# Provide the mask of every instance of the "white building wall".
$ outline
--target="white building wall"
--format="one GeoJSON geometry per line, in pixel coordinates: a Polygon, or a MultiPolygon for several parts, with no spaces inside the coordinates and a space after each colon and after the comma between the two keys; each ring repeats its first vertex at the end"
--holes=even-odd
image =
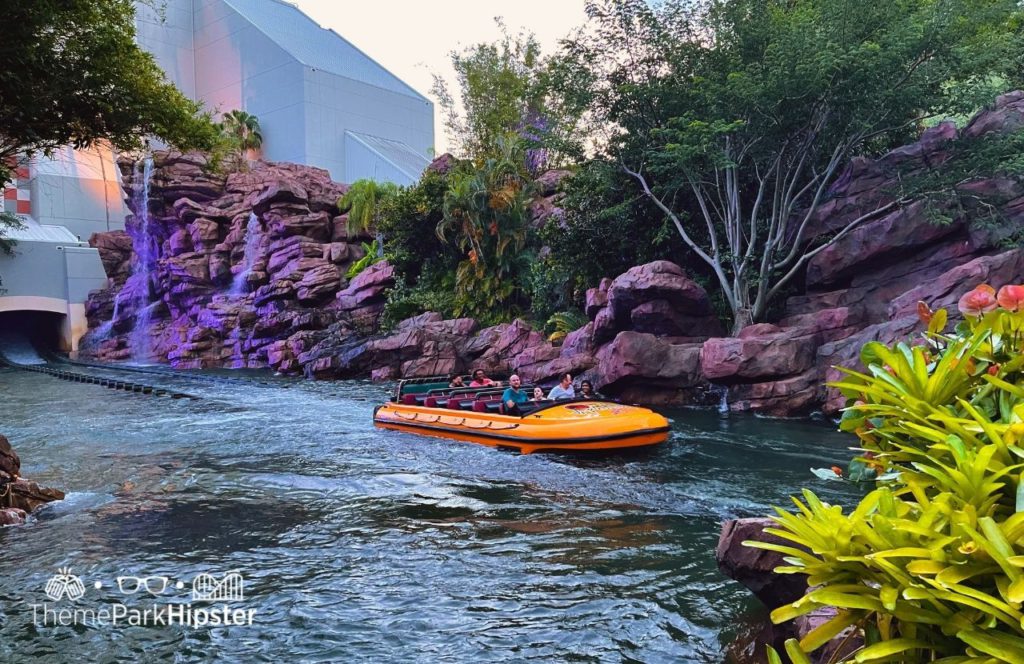
{"type": "Polygon", "coordinates": [[[168,78],[186,95],[197,100],[195,80],[196,71],[194,55],[193,32],[194,20],[192,0],[168,0],[152,5],[145,3],[136,3],[136,42],[153,55],[157,63],[166,73],[168,78]]]}
{"type": "MultiPolygon", "coordinates": [[[[350,182],[360,178],[380,178],[372,169],[362,169],[362,162],[348,163],[345,134],[346,129],[405,143],[424,158],[424,166],[432,158],[433,136],[433,107],[429,101],[398,93],[328,72],[307,69],[305,73],[305,92],[306,153],[311,163],[328,169],[335,178],[350,182]]],[[[391,180],[402,184],[409,184],[406,177],[391,180]]]]}
{"type": "Polygon", "coordinates": [[[128,210],[124,202],[119,173],[111,149],[106,146],[97,146],[86,150],[74,150],[68,146],[59,150],[50,158],[39,155],[32,160],[30,186],[32,205],[32,217],[42,224],[64,226],[85,242],[93,233],[122,229],[128,210]]]}

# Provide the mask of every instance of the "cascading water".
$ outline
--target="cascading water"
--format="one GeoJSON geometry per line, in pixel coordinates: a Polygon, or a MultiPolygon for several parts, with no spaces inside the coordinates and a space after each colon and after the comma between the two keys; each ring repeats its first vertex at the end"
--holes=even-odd
{"type": "MultiPolygon", "coordinates": [[[[150,302],[149,287],[154,258],[153,244],[150,232],[149,194],[154,161],[148,156],[143,162],[141,177],[141,187],[137,187],[133,203],[138,220],[131,235],[136,258],[131,280],[136,290],[131,294],[135,304],[134,325],[129,340],[132,359],[137,362],[148,360],[152,352],[148,330],[154,307],[150,302]]],[[[115,321],[118,316],[115,309],[115,321]]]]}
{"type": "Polygon", "coordinates": [[[246,291],[248,277],[252,270],[258,251],[259,244],[262,236],[262,229],[258,218],[255,213],[250,213],[246,227],[244,253],[241,268],[235,276],[229,291],[229,295],[236,296],[243,295],[246,291]]]}

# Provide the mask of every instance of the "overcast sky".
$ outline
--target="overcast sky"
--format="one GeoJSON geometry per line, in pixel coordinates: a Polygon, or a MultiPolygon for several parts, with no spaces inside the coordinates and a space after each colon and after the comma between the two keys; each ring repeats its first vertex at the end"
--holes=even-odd
{"type": "Polygon", "coordinates": [[[363,2],[330,0],[291,0],[323,27],[333,29],[425,96],[435,101],[435,145],[438,154],[445,152],[450,144],[441,124],[436,101],[430,93],[433,73],[438,72],[454,83],[454,74],[448,57],[450,52],[476,43],[495,41],[501,34],[494,20],[499,15],[513,34],[524,28],[536,35],[546,55],[555,49],[557,41],[585,21],[584,0],[519,0],[513,3],[490,0],[377,0],[363,2]]]}

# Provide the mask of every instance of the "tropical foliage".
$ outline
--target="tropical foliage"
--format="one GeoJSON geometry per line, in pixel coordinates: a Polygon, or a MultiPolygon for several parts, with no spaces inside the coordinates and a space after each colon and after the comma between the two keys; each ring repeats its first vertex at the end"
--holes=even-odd
{"type": "Polygon", "coordinates": [[[233,110],[224,114],[218,126],[236,165],[240,166],[245,163],[245,158],[247,154],[259,151],[263,144],[263,137],[259,122],[256,116],[241,110],[233,110]]]}
{"type": "Polygon", "coordinates": [[[352,279],[371,265],[385,259],[382,253],[382,249],[377,239],[370,243],[362,242],[361,246],[364,252],[363,256],[352,263],[346,273],[346,279],[352,279]]]}
{"type": "Polygon", "coordinates": [[[837,616],[786,649],[792,653],[813,651],[849,627],[862,632],[866,643],[850,661],[1024,662],[1024,424],[1024,286],[1005,286],[998,292],[984,284],[963,296],[958,305],[965,320],[947,333],[947,311],[918,307],[927,331],[919,343],[888,346],[875,342],[865,345],[860,358],[868,371],[843,370],[847,377],[834,385],[850,400],[840,427],[859,436],[863,462],[887,471],[884,480],[849,513],[821,501],[810,491],[794,501],[798,512],[777,511],[775,533],[793,545],[748,544],[782,553],[788,563],[777,572],[806,574],[812,590],[800,600],[773,611],[773,621],[786,621],[825,605],[838,608],[837,616]]]}
{"type": "Polygon", "coordinates": [[[360,179],[353,183],[348,190],[338,201],[339,210],[348,215],[347,225],[346,229],[349,237],[354,237],[372,230],[378,230],[380,219],[381,210],[384,204],[399,193],[400,187],[392,182],[379,182],[369,179],[360,179]]]}
{"type": "Polygon", "coordinates": [[[811,257],[865,223],[900,206],[900,198],[890,199],[827,234],[816,227],[816,213],[829,196],[829,190],[854,154],[876,154],[909,141],[929,118],[973,110],[991,97],[993,80],[1013,86],[1021,76],[1021,8],[1015,0],[864,0],[714,0],[710,2],[623,0],[598,0],[588,3],[589,30],[567,44],[576,67],[590,72],[575,79],[591,83],[593,118],[608,134],[603,151],[632,183],[632,190],[646,197],[671,224],[687,255],[704,264],[729,306],[736,328],[765,318],[772,300],[799,278],[811,257]]]}
{"type": "Polygon", "coordinates": [[[80,149],[107,140],[117,148],[129,150],[141,147],[144,137],[153,135],[179,147],[212,148],[218,134],[209,116],[167,81],[154,59],[135,44],[135,4],[130,0],[40,0],[31,2],[7,3],[4,8],[4,28],[0,51],[0,184],[9,180],[8,159],[19,154],[46,153],[68,144],[80,149]]]}
{"type": "Polygon", "coordinates": [[[586,89],[573,78],[586,72],[565,67],[562,59],[542,57],[540,46],[533,34],[510,35],[499,19],[503,37],[495,43],[480,43],[449,55],[457,77],[457,100],[444,78],[435,75],[433,93],[438,98],[445,126],[460,156],[478,163],[500,152],[499,142],[510,134],[515,134],[528,143],[533,170],[538,172],[544,165],[582,156],[582,133],[580,127],[584,99],[574,96],[572,92],[586,89]]]}
{"type": "Polygon", "coordinates": [[[459,172],[452,178],[444,200],[444,214],[435,231],[442,241],[451,242],[463,253],[455,273],[455,310],[457,314],[488,318],[495,316],[506,316],[526,303],[524,290],[529,268],[528,256],[525,251],[530,230],[528,207],[534,196],[533,182],[526,168],[524,144],[513,136],[500,139],[498,155],[486,159],[481,167],[459,172]]]}

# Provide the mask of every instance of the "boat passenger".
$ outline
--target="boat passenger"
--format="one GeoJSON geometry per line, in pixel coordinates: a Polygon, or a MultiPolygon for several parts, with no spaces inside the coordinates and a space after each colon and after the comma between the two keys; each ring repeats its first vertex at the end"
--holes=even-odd
{"type": "Polygon", "coordinates": [[[527,393],[521,389],[521,381],[519,375],[512,375],[509,379],[509,387],[503,392],[502,399],[507,414],[520,414],[520,404],[526,403],[529,399],[527,393]]]}
{"type": "Polygon", "coordinates": [[[548,395],[548,400],[567,399],[575,398],[575,391],[572,382],[572,376],[568,373],[563,373],[561,377],[559,384],[552,388],[548,395]]]}
{"type": "Polygon", "coordinates": [[[464,380],[461,375],[453,375],[450,379],[449,388],[456,389],[465,387],[464,380]]]}
{"type": "Polygon", "coordinates": [[[544,393],[542,388],[538,386],[533,389],[533,395],[531,400],[536,402],[544,400],[544,393]]]}
{"type": "Polygon", "coordinates": [[[473,372],[473,379],[469,386],[472,387],[499,387],[501,383],[493,380],[486,376],[485,371],[478,369],[473,372]]]}
{"type": "Polygon", "coordinates": [[[579,397],[589,399],[601,398],[601,395],[594,391],[591,381],[587,380],[582,380],[580,387],[580,392],[579,397]]]}

